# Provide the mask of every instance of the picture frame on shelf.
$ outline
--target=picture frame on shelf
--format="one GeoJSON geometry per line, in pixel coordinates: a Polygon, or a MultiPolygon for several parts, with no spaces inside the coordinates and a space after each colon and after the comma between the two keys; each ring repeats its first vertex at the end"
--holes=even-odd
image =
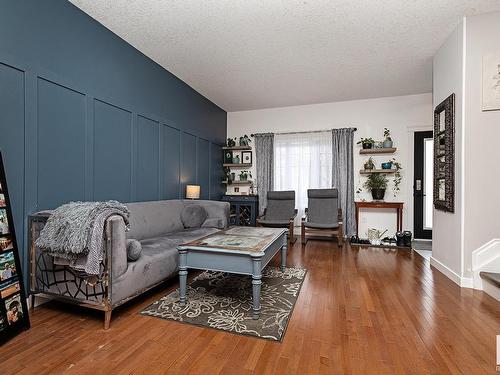
{"type": "Polygon", "coordinates": [[[224,163],[227,164],[233,163],[233,152],[229,150],[225,150],[224,153],[224,163]]]}
{"type": "Polygon", "coordinates": [[[242,163],[247,164],[252,164],[252,151],[242,151],[241,156],[242,154],[242,163]]]}

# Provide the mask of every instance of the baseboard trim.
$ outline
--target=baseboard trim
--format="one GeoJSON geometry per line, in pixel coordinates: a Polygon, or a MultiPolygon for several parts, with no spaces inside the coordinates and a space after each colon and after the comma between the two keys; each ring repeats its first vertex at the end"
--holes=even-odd
{"type": "Polygon", "coordinates": [[[462,277],[455,272],[444,264],[431,256],[430,261],[431,266],[443,274],[458,285],[463,288],[473,288],[473,278],[468,278],[462,277]]]}
{"type": "Polygon", "coordinates": [[[35,298],[35,306],[32,306],[32,298],[30,297],[27,298],[27,305],[29,310],[34,309],[32,308],[40,306],[50,301],[51,299],[39,296],[38,296],[36,297],[35,298]]]}

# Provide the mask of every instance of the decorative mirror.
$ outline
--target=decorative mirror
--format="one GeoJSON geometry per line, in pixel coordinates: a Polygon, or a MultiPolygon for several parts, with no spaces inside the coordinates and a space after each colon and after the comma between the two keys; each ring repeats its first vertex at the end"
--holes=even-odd
{"type": "Polygon", "coordinates": [[[454,139],[455,117],[455,94],[452,94],[438,105],[434,112],[434,190],[433,194],[434,208],[449,212],[454,212],[454,139]]]}

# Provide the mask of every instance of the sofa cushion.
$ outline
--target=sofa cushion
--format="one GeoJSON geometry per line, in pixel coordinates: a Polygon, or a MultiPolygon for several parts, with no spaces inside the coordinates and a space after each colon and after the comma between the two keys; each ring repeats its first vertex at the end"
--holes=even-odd
{"type": "Polygon", "coordinates": [[[141,255],[142,251],[142,247],[141,243],[137,240],[133,239],[128,239],[127,242],[127,260],[132,262],[138,260],[141,255]]]}
{"type": "Polygon", "coordinates": [[[130,231],[126,233],[127,238],[141,240],[147,238],[151,238],[178,231],[184,229],[180,217],[184,205],[182,201],[178,200],[169,200],[165,201],[143,202],[131,203],[127,203],[127,207],[130,212],[130,231]]]}
{"type": "Polygon", "coordinates": [[[200,238],[217,231],[217,229],[211,228],[197,228],[193,229],[187,229],[159,237],[141,240],[142,251],[141,257],[136,261],[127,263],[127,270],[120,276],[113,280],[111,298],[113,303],[120,301],[144,290],[164,280],[169,276],[175,276],[178,266],[178,255],[177,246],[184,243],[200,238]]]}
{"type": "Polygon", "coordinates": [[[196,204],[191,204],[185,206],[181,213],[181,219],[183,224],[185,228],[197,228],[201,226],[207,218],[207,213],[205,209],[201,206],[196,204]]]}

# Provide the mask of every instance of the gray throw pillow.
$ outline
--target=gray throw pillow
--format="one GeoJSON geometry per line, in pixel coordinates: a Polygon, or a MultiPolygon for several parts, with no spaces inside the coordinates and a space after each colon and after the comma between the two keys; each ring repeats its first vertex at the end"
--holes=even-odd
{"type": "Polygon", "coordinates": [[[202,206],[195,204],[189,204],[184,207],[181,213],[181,219],[183,224],[185,228],[195,228],[200,227],[204,222],[208,216],[206,210],[202,206]]]}
{"type": "Polygon", "coordinates": [[[224,229],[224,224],[222,219],[218,218],[207,218],[202,225],[202,227],[216,228],[220,229],[224,229]]]}
{"type": "Polygon", "coordinates": [[[127,260],[133,262],[140,258],[142,251],[142,246],[140,242],[138,240],[134,239],[128,239],[127,242],[127,260]]]}

